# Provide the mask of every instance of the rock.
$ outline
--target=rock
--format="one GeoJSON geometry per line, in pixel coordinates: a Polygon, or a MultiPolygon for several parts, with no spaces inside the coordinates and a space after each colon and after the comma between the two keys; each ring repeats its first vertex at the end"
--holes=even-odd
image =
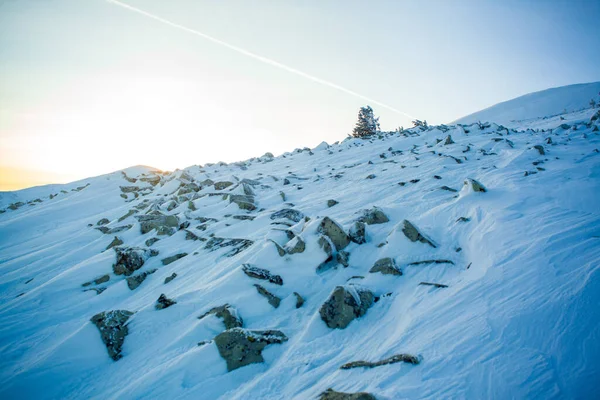
{"type": "Polygon", "coordinates": [[[293,209],[282,209],[282,210],[275,212],[269,217],[273,220],[278,219],[288,219],[292,221],[297,223],[301,221],[304,216],[305,215],[301,212],[293,209]]]}
{"type": "Polygon", "coordinates": [[[167,265],[176,261],[188,255],[188,253],[179,253],[172,256],[166,257],[166,258],[161,260],[161,261],[163,265],[167,265]]]}
{"type": "Polygon", "coordinates": [[[381,224],[389,222],[389,219],[381,209],[377,207],[373,207],[367,210],[363,210],[363,214],[358,220],[359,222],[363,222],[369,225],[377,224],[381,224]]]}
{"type": "Polygon", "coordinates": [[[177,194],[179,196],[191,193],[199,192],[200,188],[196,183],[191,182],[186,184],[182,184],[177,194]]]}
{"type": "Polygon", "coordinates": [[[377,400],[376,397],[369,393],[364,392],[352,393],[346,393],[334,391],[334,390],[330,388],[323,392],[319,396],[319,400],[377,400]]]}
{"type": "Polygon", "coordinates": [[[96,224],[98,226],[100,226],[108,224],[110,222],[107,218],[103,218],[99,220],[96,224]]]}
{"type": "Polygon", "coordinates": [[[144,176],[138,179],[141,181],[150,183],[152,186],[156,186],[159,182],[160,184],[161,177],[157,175],[153,175],[149,176],[144,176]]]}
{"type": "Polygon", "coordinates": [[[455,221],[458,222],[469,222],[470,220],[470,218],[466,217],[460,217],[455,221]]]}
{"type": "Polygon", "coordinates": [[[171,273],[173,274],[165,278],[164,283],[165,284],[166,284],[170,282],[177,277],[177,275],[174,271],[174,273],[171,273]]]}
{"type": "Polygon", "coordinates": [[[545,151],[544,147],[541,145],[536,145],[532,147],[537,150],[538,150],[538,151],[540,155],[544,155],[546,154],[545,151]]]}
{"type": "Polygon", "coordinates": [[[121,191],[124,193],[130,193],[139,191],[141,189],[137,186],[120,186],[121,191]]]}
{"type": "Polygon", "coordinates": [[[212,252],[220,248],[227,247],[232,247],[234,248],[224,254],[227,257],[232,257],[238,254],[251,246],[254,242],[250,240],[246,239],[234,239],[222,238],[214,236],[207,242],[204,248],[212,252]]]}
{"type": "Polygon", "coordinates": [[[232,371],[241,367],[251,364],[264,362],[262,355],[262,351],[267,345],[274,344],[281,344],[289,339],[280,331],[274,330],[266,330],[262,331],[254,330],[247,330],[240,328],[234,328],[225,331],[216,336],[214,340],[220,355],[226,361],[228,371],[232,371]]]}
{"type": "Polygon", "coordinates": [[[145,244],[148,248],[158,241],[160,241],[160,239],[158,238],[151,238],[147,240],[146,239],[145,244]]]}
{"type": "Polygon", "coordinates": [[[274,244],[278,252],[279,256],[283,257],[284,256],[286,255],[286,252],[283,247],[281,247],[278,243],[271,239],[268,239],[270,242],[274,244]]]}
{"type": "Polygon", "coordinates": [[[396,264],[395,260],[391,258],[387,257],[378,260],[370,270],[369,273],[375,273],[379,272],[385,275],[389,274],[390,275],[398,275],[398,276],[402,275],[402,271],[396,264]]]}
{"type": "Polygon", "coordinates": [[[163,294],[161,294],[157,300],[155,307],[158,310],[164,309],[169,307],[177,303],[176,301],[168,298],[163,294]]]}
{"type": "Polygon", "coordinates": [[[186,230],[185,240],[191,240],[195,241],[200,240],[200,237],[193,233],[192,231],[186,230]]]}
{"type": "Polygon", "coordinates": [[[349,237],[351,241],[358,244],[362,244],[366,243],[366,227],[364,222],[356,221],[351,227],[349,231],[349,237]]]}
{"type": "Polygon", "coordinates": [[[328,237],[334,245],[337,251],[344,249],[350,243],[350,239],[341,226],[334,221],[328,217],[324,217],[321,222],[318,228],[318,232],[328,237]]]}
{"type": "Polygon", "coordinates": [[[116,255],[116,262],[113,266],[113,272],[117,275],[123,275],[130,276],[135,271],[142,267],[147,259],[158,254],[159,251],[133,247],[115,247],[116,255]]]}
{"type": "Polygon", "coordinates": [[[137,275],[131,276],[126,279],[127,285],[130,290],[134,290],[141,285],[142,282],[146,279],[148,275],[152,274],[158,270],[154,269],[150,269],[152,270],[145,271],[137,275]]]}
{"type": "Polygon", "coordinates": [[[403,220],[403,226],[402,231],[407,238],[413,242],[419,241],[419,242],[427,244],[434,248],[437,246],[430,240],[420,233],[418,229],[410,222],[407,220],[403,220]]]}
{"type": "Polygon", "coordinates": [[[444,190],[452,192],[457,192],[457,190],[449,187],[445,185],[439,188],[442,190],[444,190]]]}
{"type": "Polygon", "coordinates": [[[125,310],[115,310],[102,312],[93,316],[90,321],[96,325],[100,332],[102,340],[107,348],[110,357],[116,361],[122,357],[121,352],[125,337],[128,335],[128,328],[126,324],[127,320],[135,313],[125,310]]]}
{"type": "Polygon", "coordinates": [[[242,318],[238,315],[237,310],[232,307],[228,304],[224,304],[226,305],[215,307],[213,308],[199,317],[197,319],[202,319],[209,315],[214,315],[219,318],[222,319],[226,330],[236,328],[240,328],[243,326],[243,322],[242,318]]]}
{"type": "Polygon", "coordinates": [[[360,361],[356,361],[344,364],[339,368],[345,370],[355,368],[373,368],[379,366],[392,364],[402,362],[417,365],[420,363],[420,359],[418,357],[408,354],[397,354],[382,360],[376,362],[360,361]]]}
{"type": "Polygon", "coordinates": [[[133,210],[129,210],[125,215],[121,216],[118,220],[118,222],[121,222],[131,216],[139,212],[138,210],[132,209],[133,210]]]}
{"type": "Polygon", "coordinates": [[[220,182],[215,182],[214,185],[215,190],[222,190],[232,185],[233,185],[233,183],[229,181],[218,181],[220,182]]]}
{"type": "Polygon", "coordinates": [[[104,283],[109,281],[110,280],[110,276],[107,274],[106,274],[102,276],[98,278],[97,278],[93,281],[96,285],[104,283]]]}
{"type": "Polygon", "coordinates": [[[374,294],[369,290],[352,285],[345,286],[337,286],[331,294],[328,299],[321,307],[319,311],[321,318],[329,328],[336,329],[336,328],[343,329],[347,327],[353,320],[366,314],[367,310],[373,305],[375,298],[374,294]]]}
{"type": "Polygon", "coordinates": [[[341,264],[345,267],[348,267],[349,265],[349,259],[350,253],[346,252],[348,251],[341,250],[343,251],[339,251],[336,256],[337,260],[337,262],[341,264]]]}
{"type": "Polygon", "coordinates": [[[452,140],[452,139],[450,135],[449,135],[445,138],[444,145],[448,145],[456,143],[452,140]]]}
{"type": "Polygon", "coordinates": [[[295,236],[293,239],[288,242],[285,246],[285,250],[288,254],[292,254],[301,253],[305,251],[305,243],[300,236],[295,236]]]}
{"type": "Polygon", "coordinates": [[[272,274],[267,270],[262,268],[254,267],[249,264],[243,264],[242,267],[243,272],[248,276],[256,279],[265,280],[278,285],[283,285],[283,281],[281,276],[272,274]]]}
{"type": "Polygon", "coordinates": [[[268,300],[269,304],[275,308],[278,308],[280,304],[281,300],[281,299],[270,292],[262,286],[258,284],[254,284],[259,294],[266,298],[268,300]]]}
{"type": "Polygon", "coordinates": [[[129,229],[134,225],[126,225],[117,227],[111,228],[104,226],[94,228],[100,231],[104,234],[113,234],[121,232],[129,229]]]}
{"type": "Polygon", "coordinates": [[[367,176],[366,179],[375,179],[376,177],[376,175],[375,174],[371,174],[367,176]]]}
{"type": "Polygon", "coordinates": [[[245,215],[235,215],[231,218],[239,220],[249,220],[251,221],[255,219],[256,218],[255,216],[245,215]]]}
{"type": "Polygon", "coordinates": [[[304,299],[299,293],[295,292],[293,294],[295,295],[296,299],[296,309],[301,308],[305,301],[304,299]]]}
{"type": "Polygon", "coordinates": [[[318,240],[318,244],[321,249],[326,253],[328,257],[327,261],[328,261],[332,258],[333,252],[333,245],[330,239],[324,236],[320,236],[318,240]]]}
{"type": "Polygon", "coordinates": [[[141,234],[145,234],[155,229],[159,235],[164,235],[175,230],[172,228],[177,228],[180,223],[178,218],[173,215],[169,215],[158,214],[154,215],[144,215],[135,217],[140,223],[141,234]]]}
{"type": "Polygon", "coordinates": [[[335,200],[331,199],[329,200],[327,200],[327,205],[328,207],[332,207],[338,204],[339,204],[339,202],[335,200]]]}
{"type": "Polygon", "coordinates": [[[256,209],[256,207],[254,203],[254,198],[253,196],[243,195],[230,195],[229,197],[230,203],[234,203],[238,205],[239,208],[243,210],[252,211],[256,209]]]}
{"type": "Polygon", "coordinates": [[[115,236],[113,240],[107,247],[105,250],[107,250],[114,247],[122,245],[124,243],[123,240],[116,236],[115,236]]]}
{"type": "Polygon", "coordinates": [[[469,178],[468,178],[464,181],[464,185],[470,185],[473,191],[476,192],[483,192],[483,193],[487,192],[487,189],[479,182],[473,179],[469,178]]]}

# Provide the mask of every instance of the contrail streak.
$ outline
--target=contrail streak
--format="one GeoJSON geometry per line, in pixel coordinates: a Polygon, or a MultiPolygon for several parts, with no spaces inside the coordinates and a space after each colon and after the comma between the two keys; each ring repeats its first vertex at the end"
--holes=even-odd
{"type": "Polygon", "coordinates": [[[251,52],[208,35],[198,31],[173,22],[116,0],[106,0],[109,2],[152,19],[181,30],[199,36],[212,42],[228,48],[239,53],[255,59],[269,65],[276,67],[305,78],[317,83],[333,88],[345,93],[367,101],[414,120],[412,116],[391,106],[368,97],[343,87],[334,83],[311,75],[299,70],[273,60],[251,52]]]}

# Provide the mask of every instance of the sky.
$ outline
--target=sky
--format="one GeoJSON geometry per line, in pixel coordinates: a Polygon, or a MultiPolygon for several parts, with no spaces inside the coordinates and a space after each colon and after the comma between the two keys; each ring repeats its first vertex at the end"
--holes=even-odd
{"type": "Polygon", "coordinates": [[[210,162],[243,160],[269,152],[276,154],[344,139],[353,129],[359,107],[370,103],[385,130],[412,126],[406,114],[434,123],[446,123],[499,102],[534,91],[576,83],[600,81],[600,1],[455,0],[419,1],[226,0],[122,0],[133,7],[299,71],[303,76],[252,57],[215,42],[103,0],[0,0],[0,190],[12,190],[42,184],[67,182],[141,164],[168,170],[210,162]],[[355,93],[401,112],[392,110],[348,93],[355,93]],[[342,91],[305,76],[337,85],[342,91]]]}

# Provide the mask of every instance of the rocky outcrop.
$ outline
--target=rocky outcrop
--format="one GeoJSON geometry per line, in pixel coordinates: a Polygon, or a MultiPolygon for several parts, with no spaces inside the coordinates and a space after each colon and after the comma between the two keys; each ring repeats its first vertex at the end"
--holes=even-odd
{"type": "Polygon", "coordinates": [[[116,361],[122,357],[121,352],[125,337],[128,335],[128,328],[126,324],[127,320],[135,313],[125,310],[115,310],[102,312],[93,316],[90,321],[95,324],[100,332],[102,340],[106,347],[110,357],[116,361]]]}
{"type": "Polygon", "coordinates": [[[288,209],[290,208],[286,209],[283,209],[278,211],[274,213],[270,216],[271,220],[280,219],[288,219],[292,221],[297,223],[301,221],[304,217],[303,213],[294,209],[288,209]]]}
{"type": "Polygon", "coordinates": [[[419,231],[409,220],[404,220],[402,223],[402,231],[407,238],[413,242],[417,242],[418,241],[422,243],[427,244],[436,249],[436,245],[429,239],[419,232],[419,231]]]}
{"type": "Polygon", "coordinates": [[[179,253],[172,256],[166,257],[166,258],[161,260],[161,261],[163,265],[167,265],[172,263],[188,255],[188,253],[179,253]]]}
{"type": "Polygon", "coordinates": [[[243,264],[242,267],[243,272],[249,277],[262,280],[266,280],[274,284],[283,285],[283,281],[280,275],[271,274],[268,270],[252,266],[249,264],[243,264]]]}
{"type": "Polygon", "coordinates": [[[336,329],[336,328],[343,329],[347,327],[353,320],[366,314],[367,310],[373,305],[375,298],[374,294],[370,290],[352,285],[337,286],[331,294],[328,299],[321,307],[319,311],[321,318],[329,328],[336,329]]]}
{"type": "Polygon", "coordinates": [[[324,217],[318,227],[318,232],[328,237],[334,245],[337,251],[344,249],[350,243],[350,237],[346,234],[341,226],[334,221],[328,217],[324,217]]]}
{"type": "Polygon", "coordinates": [[[376,207],[372,207],[371,209],[365,210],[363,212],[363,216],[359,217],[358,221],[363,222],[368,225],[381,224],[389,222],[389,218],[386,215],[380,208],[376,207]]]}
{"type": "Polygon", "coordinates": [[[178,218],[173,215],[164,215],[160,213],[153,214],[138,216],[134,217],[139,221],[140,225],[141,233],[145,234],[155,229],[158,235],[169,235],[173,233],[180,223],[178,218]]]}
{"type": "Polygon", "coordinates": [[[377,400],[376,397],[369,393],[364,392],[352,393],[348,393],[338,392],[330,388],[323,392],[319,396],[319,400],[377,400]]]}
{"type": "Polygon", "coordinates": [[[142,267],[148,258],[158,255],[158,251],[134,247],[115,247],[116,257],[116,262],[113,266],[113,272],[117,275],[124,275],[129,276],[142,267]]]}
{"type": "Polygon", "coordinates": [[[349,228],[349,237],[351,241],[355,243],[360,244],[366,243],[366,226],[364,222],[357,221],[349,228]]]}
{"type": "Polygon", "coordinates": [[[177,303],[175,300],[167,298],[165,294],[161,294],[157,300],[155,306],[156,309],[159,310],[165,309],[177,303]]]}
{"type": "Polygon", "coordinates": [[[240,328],[243,326],[243,322],[242,318],[238,315],[237,310],[228,304],[226,304],[221,306],[215,307],[211,309],[207,312],[197,318],[202,319],[209,315],[214,315],[218,318],[222,319],[226,330],[236,328],[240,328]]]}
{"type": "Polygon", "coordinates": [[[240,328],[234,328],[225,331],[215,337],[214,341],[221,356],[226,361],[228,371],[232,371],[241,367],[251,364],[264,362],[262,352],[265,347],[271,344],[281,344],[289,339],[281,331],[273,330],[266,330],[262,331],[256,330],[247,330],[240,328]]]}
{"type": "Polygon", "coordinates": [[[418,357],[408,354],[397,354],[392,356],[376,362],[360,361],[356,361],[344,364],[339,369],[365,368],[370,368],[402,362],[417,365],[420,363],[420,359],[418,357]]]}
{"type": "Polygon", "coordinates": [[[393,258],[386,257],[378,260],[370,270],[369,273],[376,273],[378,272],[385,275],[395,275],[399,276],[402,275],[402,271],[397,265],[393,258]]]}

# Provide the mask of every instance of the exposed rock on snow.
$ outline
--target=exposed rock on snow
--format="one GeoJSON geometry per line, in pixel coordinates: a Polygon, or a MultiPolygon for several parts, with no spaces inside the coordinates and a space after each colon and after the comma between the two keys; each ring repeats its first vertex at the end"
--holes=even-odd
{"type": "Polygon", "coordinates": [[[173,274],[165,278],[164,283],[165,284],[166,284],[170,282],[177,277],[177,273],[173,272],[175,273],[171,273],[173,274]]]}
{"type": "Polygon", "coordinates": [[[239,208],[243,210],[252,211],[256,209],[256,206],[254,202],[254,196],[244,195],[230,195],[229,197],[230,203],[234,203],[238,205],[239,208]]]}
{"type": "Polygon", "coordinates": [[[359,221],[355,221],[353,225],[349,228],[349,237],[351,241],[355,243],[360,244],[366,243],[366,227],[364,222],[359,221]]]}
{"type": "Polygon", "coordinates": [[[398,276],[402,275],[402,271],[397,265],[393,258],[388,257],[377,260],[369,272],[374,273],[378,272],[385,275],[398,275],[398,276]]]}
{"type": "Polygon", "coordinates": [[[336,250],[341,250],[350,244],[350,240],[349,236],[345,233],[342,227],[334,221],[328,217],[324,217],[320,223],[318,228],[318,232],[328,237],[334,245],[336,250]]]}
{"type": "Polygon", "coordinates": [[[333,199],[329,199],[328,201],[327,199],[327,205],[329,208],[334,206],[338,204],[339,204],[339,202],[333,199]]]}
{"type": "Polygon", "coordinates": [[[464,185],[469,186],[475,192],[483,192],[483,193],[487,192],[487,190],[481,183],[474,179],[468,178],[464,181],[464,185]]]}
{"type": "Polygon", "coordinates": [[[232,185],[233,185],[233,182],[227,181],[218,181],[220,182],[215,182],[214,185],[215,190],[223,190],[232,185]]]}
{"type": "Polygon", "coordinates": [[[163,265],[167,265],[172,263],[188,255],[188,253],[179,253],[172,256],[167,257],[161,260],[161,261],[163,265]]]}
{"type": "Polygon", "coordinates": [[[175,300],[167,298],[165,294],[161,294],[157,300],[155,306],[156,309],[159,310],[167,308],[177,303],[175,300]]]}
{"type": "Polygon", "coordinates": [[[301,308],[305,301],[304,299],[299,293],[295,292],[293,294],[295,295],[296,299],[296,306],[297,310],[300,306],[301,308]]]}
{"type": "Polygon", "coordinates": [[[411,364],[416,365],[420,363],[420,359],[414,355],[406,354],[397,354],[392,356],[376,362],[362,361],[356,361],[347,363],[341,366],[340,369],[365,368],[370,368],[402,362],[411,364]]]}
{"type": "Polygon", "coordinates": [[[274,307],[274,308],[278,308],[281,302],[281,299],[270,292],[262,286],[258,284],[253,284],[256,288],[258,293],[262,296],[266,298],[270,305],[274,307]]]}
{"type": "Polygon", "coordinates": [[[369,225],[377,224],[381,224],[389,222],[389,219],[381,209],[377,207],[372,208],[367,210],[363,210],[363,215],[357,220],[369,225]]]}
{"type": "Polygon", "coordinates": [[[319,400],[377,400],[376,397],[369,393],[363,392],[354,393],[350,393],[338,392],[330,388],[324,392],[319,395],[319,400]]]}
{"type": "Polygon", "coordinates": [[[211,309],[207,312],[197,318],[202,319],[209,315],[214,315],[218,318],[222,319],[226,330],[243,327],[243,320],[238,314],[237,310],[228,304],[226,304],[221,306],[215,307],[211,309]]]}
{"type": "Polygon", "coordinates": [[[154,269],[150,269],[150,270],[142,272],[142,273],[131,276],[127,278],[126,279],[127,285],[130,290],[134,290],[138,288],[141,284],[147,277],[147,276],[156,272],[158,270],[154,269]]]}
{"type": "Polygon", "coordinates": [[[331,294],[328,299],[321,307],[319,311],[322,320],[326,323],[328,327],[333,329],[337,328],[342,329],[346,328],[353,320],[366,314],[367,310],[373,305],[375,298],[374,294],[370,290],[352,285],[345,286],[337,286],[331,294]]]}
{"type": "Polygon", "coordinates": [[[106,250],[110,249],[117,246],[124,244],[123,240],[120,238],[116,236],[115,236],[113,240],[111,242],[107,247],[106,250]]]}
{"type": "Polygon", "coordinates": [[[345,267],[348,267],[349,265],[349,261],[350,253],[346,252],[348,251],[340,250],[336,255],[337,262],[341,264],[345,267]]]}
{"type": "Polygon", "coordinates": [[[179,219],[173,215],[165,215],[158,213],[159,214],[154,214],[138,216],[135,217],[140,223],[141,234],[145,234],[153,230],[156,230],[158,235],[167,235],[172,233],[175,230],[173,229],[178,227],[180,223],[179,219]]]}
{"type": "Polygon", "coordinates": [[[220,355],[226,360],[228,372],[250,364],[264,362],[262,352],[265,347],[271,344],[280,344],[289,340],[281,331],[275,330],[266,330],[262,331],[256,330],[247,330],[240,328],[235,328],[225,331],[216,336],[214,340],[220,355]]]}
{"type": "Polygon", "coordinates": [[[242,267],[243,272],[250,277],[262,280],[266,280],[272,283],[279,285],[283,285],[283,281],[280,275],[271,274],[268,270],[252,266],[249,264],[243,264],[242,267]]]}
{"type": "Polygon", "coordinates": [[[301,212],[293,209],[283,209],[281,210],[276,212],[272,214],[270,218],[273,220],[278,219],[288,219],[292,221],[297,223],[301,221],[304,216],[305,215],[301,212]]]}
{"type": "Polygon", "coordinates": [[[294,238],[287,243],[285,247],[285,251],[289,254],[293,254],[300,253],[304,252],[306,246],[305,243],[300,236],[295,236],[294,238]]]}
{"type": "Polygon", "coordinates": [[[419,231],[412,223],[405,219],[402,223],[402,231],[407,238],[413,242],[419,242],[427,244],[434,248],[437,246],[429,239],[419,232],[419,231]]]}
{"type": "Polygon", "coordinates": [[[110,357],[116,361],[122,357],[121,352],[125,337],[128,335],[128,328],[126,324],[127,320],[135,313],[125,310],[116,310],[112,311],[106,311],[95,315],[91,318],[91,322],[94,323],[100,332],[102,340],[107,348],[110,357]]]}
{"type": "Polygon", "coordinates": [[[116,257],[116,262],[113,266],[113,272],[117,275],[124,275],[128,276],[143,266],[146,260],[151,257],[157,255],[159,251],[133,247],[115,247],[116,257]]]}

